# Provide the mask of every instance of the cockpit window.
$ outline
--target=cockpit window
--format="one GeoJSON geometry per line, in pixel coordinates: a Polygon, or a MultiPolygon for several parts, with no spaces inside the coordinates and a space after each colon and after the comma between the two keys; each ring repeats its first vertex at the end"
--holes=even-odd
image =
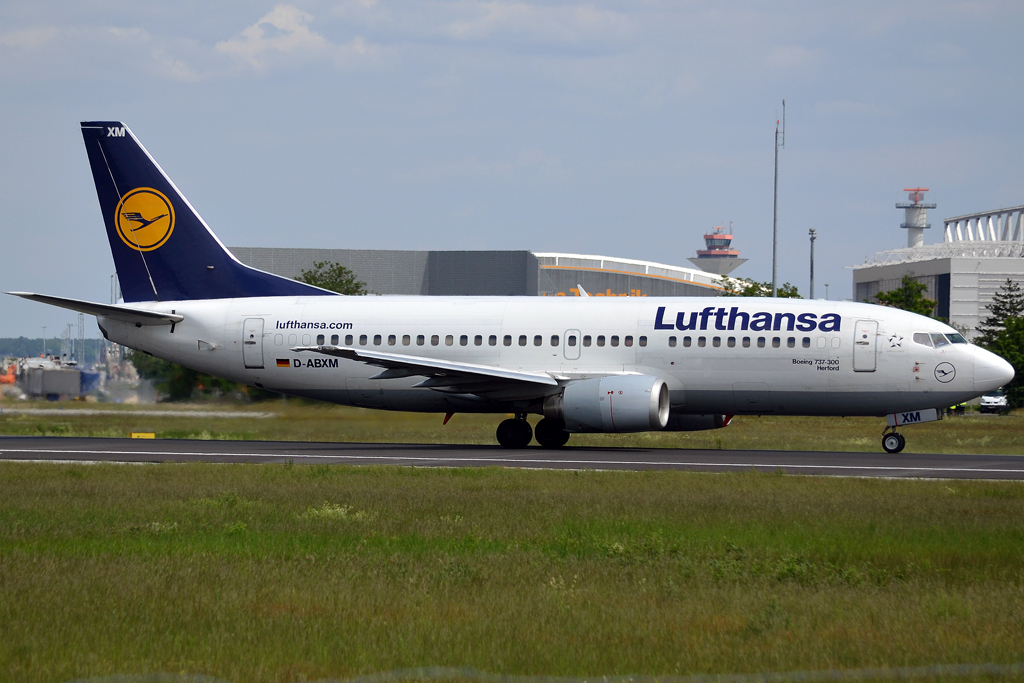
{"type": "Polygon", "coordinates": [[[916,343],[931,347],[932,345],[931,338],[928,333],[919,333],[913,333],[913,341],[916,343]]]}
{"type": "Polygon", "coordinates": [[[956,344],[964,344],[968,343],[966,339],[960,334],[956,333],[947,333],[945,336],[951,343],[956,344]]]}
{"type": "Polygon", "coordinates": [[[943,334],[936,333],[932,333],[931,336],[933,342],[936,348],[938,348],[947,345],[950,343],[943,334]]]}

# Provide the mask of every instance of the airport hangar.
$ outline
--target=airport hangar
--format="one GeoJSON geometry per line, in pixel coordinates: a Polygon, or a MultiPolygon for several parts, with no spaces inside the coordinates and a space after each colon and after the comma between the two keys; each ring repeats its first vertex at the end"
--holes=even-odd
{"type": "Polygon", "coordinates": [[[948,320],[971,340],[977,335],[977,325],[988,316],[987,308],[996,292],[1010,279],[1024,286],[1024,206],[1020,206],[986,211],[944,219],[944,233],[942,243],[924,245],[924,230],[930,228],[925,212],[936,205],[921,202],[923,190],[916,200],[911,190],[911,202],[895,205],[906,210],[906,221],[900,226],[908,230],[908,247],[877,252],[853,268],[854,301],[874,301],[877,293],[898,289],[905,274],[928,287],[925,296],[936,301],[935,316],[948,320]]]}
{"type": "Polygon", "coordinates": [[[723,276],[694,269],[638,260],[591,255],[520,251],[428,251],[229,247],[230,251],[243,263],[262,270],[295,279],[318,262],[337,263],[351,270],[372,294],[389,295],[508,296],[577,296],[579,285],[592,296],[719,296],[723,290],[723,276]]]}

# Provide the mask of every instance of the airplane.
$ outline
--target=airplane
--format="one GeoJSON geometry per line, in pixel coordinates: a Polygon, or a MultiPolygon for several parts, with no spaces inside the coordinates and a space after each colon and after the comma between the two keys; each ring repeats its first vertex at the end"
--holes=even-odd
{"type": "Polygon", "coordinates": [[[534,438],[545,448],[564,447],[573,432],[691,431],[724,428],[738,415],[885,416],[882,449],[896,454],[906,446],[899,427],[942,419],[942,409],[1003,386],[1015,376],[1010,363],[970,342],[941,321],[897,309],[863,303],[771,298],[679,297],[590,298],[581,287],[579,297],[345,296],[241,264],[227,249],[123,122],[82,122],[81,128],[123,297],[116,305],[25,292],[9,294],[94,315],[107,340],[199,371],[266,390],[339,404],[389,410],[445,413],[445,423],[455,413],[513,414],[497,425],[496,439],[505,448],[526,448],[534,438]],[[534,429],[526,419],[528,414],[542,416],[534,429]]]}

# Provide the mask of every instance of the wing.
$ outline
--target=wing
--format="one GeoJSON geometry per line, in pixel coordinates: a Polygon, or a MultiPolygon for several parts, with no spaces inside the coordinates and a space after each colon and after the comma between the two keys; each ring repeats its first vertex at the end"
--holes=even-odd
{"type": "Polygon", "coordinates": [[[557,379],[547,374],[512,370],[485,365],[344,347],[326,345],[319,346],[293,347],[292,352],[312,352],[349,359],[385,368],[369,379],[393,379],[414,376],[424,376],[424,380],[414,386],[454,393],[467,393],[492,396],[498,394],[505,396],[518,395],[541,396],[551,393],[561,385],[557,379]]]}
{"type": "Polygon", "coordinates": [[[26,292],[6,292],[8,294],[38,302],[137,325],[171,325],[185,320],[183,315],[104,304],[26,292]]]}

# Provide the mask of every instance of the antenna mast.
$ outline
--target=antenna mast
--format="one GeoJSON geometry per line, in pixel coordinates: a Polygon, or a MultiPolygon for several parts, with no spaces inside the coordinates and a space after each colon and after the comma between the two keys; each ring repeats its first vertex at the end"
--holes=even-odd
{"type": "Polygon", "coordinates": [[[775,136],[775,166],[774,189],[773,218],[773,240],[772,263],[772,297],[777,297],[777,208],[778,186],[778,169],[779,149],[784,148],[785,140],[785,101],[783,98],[782,103],[782,108],[781,131],[779,119],[777,122],[775,136]]]}

